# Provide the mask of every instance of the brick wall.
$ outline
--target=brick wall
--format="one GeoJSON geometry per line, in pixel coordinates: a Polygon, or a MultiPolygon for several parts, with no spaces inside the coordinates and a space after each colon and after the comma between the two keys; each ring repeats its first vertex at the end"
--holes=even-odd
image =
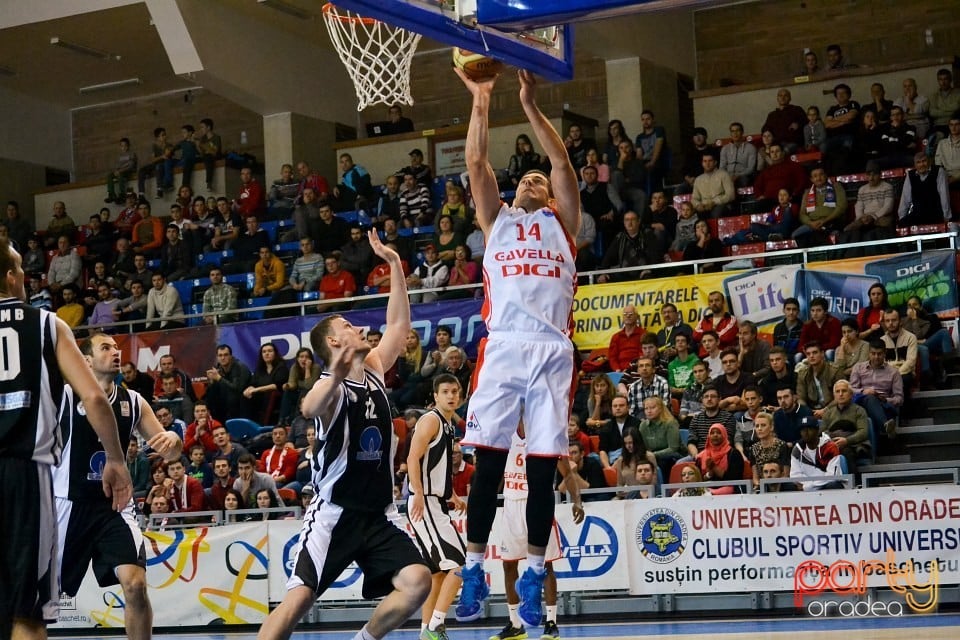
{"type": "MultiPolygon", "coordinates": [[[[821,66],[825,66],[827,45],[840,44],[849,62],[860,65],[886,65],[913,60],[943,57],[949,63],[960,49],[960,14],[955,0],[767,0],[695,12],[695,24],[699,89],[708,89],[733,84],[748,84],[792,77],[802,69],[802,51],[807,47],[817,53],[821,66]],[[928,45],[927,30],[933,40],[928,45]]],[[[899,95],[899,88],[887,87],[888,95],[899,95]]]]}
{"type": "Polygon", "coordinates": [[[102,179],[115,164],[119,149],[118,140],[122,137],[130,138],[132,147],[141,161],[149,157],[153,129],[158,126],[166,127],[168,140],[174,143],[180,139],[180,127],[187,122],[198,128],[200,119],[208,117],[215,122],[215,130],[222,138],[224,151],[235,150],[250,153],[263,160],[263,120],[260,115],[206,90],[194,89],[190,103],[184,100],[185,91],[134,101],[72,111],[72,116],[75,181],[102,179]],[[247,131],[247,145],[241,146],[241,131],[247,131]]]}

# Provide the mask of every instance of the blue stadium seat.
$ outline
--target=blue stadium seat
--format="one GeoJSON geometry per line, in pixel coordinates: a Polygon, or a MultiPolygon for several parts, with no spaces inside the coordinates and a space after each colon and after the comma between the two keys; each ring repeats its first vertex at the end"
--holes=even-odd
{"type": "Polygon", "coordinates": [[[270,242],[278,242],[277,234],[279,226],[279,221],[264,221],[260,223],[260,228],[267,232],[270,242]]]}
{"type": "Polygon", "coordinates": [[[623,372],[616,371],[618,372],[606,372],[606,375],[615,388],[619,383],[623,376],[623,372]]]}
{"type": "Polygon", "coordinates": [[[268,429],[251,420],[243,418],[228,419],[224,425],[233,442],[241,442],[252,438],[262,433],[268,432],[268,429]]]}
{"type": "Polygon", "coordinates": [[[299,241],[294,241],[280,244],[274,244],[273,249],[274,253],[278,256],[288,255],[292,254],[296,256],[299,252],[299,241]]]}
{"type": "Polygon", "coordinates": [[[300,293],[299,297],[301,301],[315,301],[319,300],[319,291],[306,291],[300,293]]]}
{"type": "Polygon", "coordinates": [[[679,428],[680,435],[680,439],[681,445],[685,447],[689,438],[689,428],[679,428]]]}
{"type": "Polygon", "coordinates": [[[247,311],[243,314],[245,320],[259,320],[264,318],[264,310],[257,308],[267,306],[272,298],[268,297],[257,297],[244,299],[241,304],[238,300],[238,306],[243,309],[255,309],[251,311],[247,311]]]}
{"type": "Polygon", "coordinates": [[[228,250],[224,251],[203,253],[198,258],[198,267],[217,265],[217,266],[221,265],[224,259],[233,257],[233,251],[228,250]]]}
{"type": "Polygon", "coordinates": [[[155,270],[160,267],[161,263],[161,259],[152,259],[147,262],[147,268],[151,270],[155,270]]]}

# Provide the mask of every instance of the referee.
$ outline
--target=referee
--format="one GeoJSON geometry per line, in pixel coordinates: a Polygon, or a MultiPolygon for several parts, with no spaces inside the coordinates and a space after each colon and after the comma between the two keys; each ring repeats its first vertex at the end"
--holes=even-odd
{"type": "Polygon", "coordinates": [[[0,523],[0,638],[46,639],[45,622],[58,619],[58,598],[56,519],[50,468],[59,463],[61,450],[57,418],[65,381],[70,384],[86,408],[90,423],[105,448],[102,485],[115,510],[121,510],[131,498],[132,488],[111,407],[80,352],[67,325],[50,312],[26,306],[21,255],[4,239],[0,239],[0,523]]]}

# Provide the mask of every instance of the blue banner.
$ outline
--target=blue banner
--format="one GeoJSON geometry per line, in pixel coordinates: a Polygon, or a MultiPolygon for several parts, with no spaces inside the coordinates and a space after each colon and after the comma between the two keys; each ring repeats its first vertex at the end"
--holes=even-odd
{"type": "Polygon", "coordinates": [[[955,318],[958,311],[955,256],[952,250],[936,250],[895,256],[890,258],[871,262],[865,266],[865,273],[874,276],[884,283],[888,293],[889,303],[894,308],[905,308],[908,298],[915,295],[919,297],[927,310],[936,313],[942,318],[955,318]]]}
{"type": "Polygon", "coordinates": [[[842,319],[848,316],[855,316],[864,305],[868,304],[868,288],[879,281],[877,277],[820,271],[803,270],[804,294],[801,298],[804,316],[807,316],[810,301],[818,296],[826,299],[828,303],[828,310],[833,316],[842,319]]]}
{"type": "MultiPolygon", "coordinates": [[[[219,342],[233,347],[234,356],[252,368],[257,363],[260,346],[271,341],[277,345],[280,356],[289,362],[294,358],[297,350],[302,347],[310,348],[309,332],[323,315],[310,315],[264,321],[222,325],[219,332],[219,342]]],[[[487,334],[481,315],[482,299],[467,299],[411,305],[412,328],[417,331],[425,348],[434,348],[436,343],[435,335],[438,326],[448,326],[451,330],[453,343],[464,349],[470,359],[475,357],[479,340],[487,334]]],[[[346,311],[341,314],[353,325],[359,328],[384,330],[386,308],[346,311]]]]}

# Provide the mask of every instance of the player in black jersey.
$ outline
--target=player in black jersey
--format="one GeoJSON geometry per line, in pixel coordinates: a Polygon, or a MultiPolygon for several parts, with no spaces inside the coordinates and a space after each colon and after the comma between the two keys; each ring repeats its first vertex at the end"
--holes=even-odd
{"type": "Polygon", "coordinates": [[[26,306],[21,256],[4,239],[0,239],[0,416],[0,590],[0,638],[46,639],[45,622],[57,619],[58,608],[55,512],[50,468],[59,462],[60,448],[57,413],[64,381],[70,383],[85,405],[91,425],[104,444],[105,456],[100,484],[115,510],[124,507],[132,496],[132,485],[117,432],[116,422],[106,398],[83,359],[69,327],[51,313],[26,306]]]}
{"type": "Polygon", "coordinates": [[[355,640],[377,640],[404,623],[425,601],[431,586],[430,572],[409,536],[399,526],[393,504],[392,416],[382,377],[403,351],[411,325],[406,285],[400,258],[394,249],[382,244],[375,230],[370,230],[369,241],[374,253],[390,265],[390,292],[386,313],[386,329],[376,349],[366,343],[360,330],[338,314],[325,317],[311,330],[311,346],[327,368],[302,401],[303,416],[318,419],[317,449],[313,464],[313,485],[317,492],[305,513],[292,573],[283,602],[267,617],[258,634],[259,639],[288,638],[295,626],[316,600],[353,560],[364,572],[363,595],[368,598],[385,596],[355,640]]]}
{"type": "Polygon", "coordinates": [[[460,381],[452,374],[438,374],[433,381],[434,408],[419,418],[415,427],[407,459],[410,494],[408,501],[408,518],[423,556],[433,572],[433,582],[430,594],[423,606],[420,640],[447,640],[445,617],[461,585],[459,571],[464,564],[466,547],[462,537],[450,518],[447,502],[451,501],[458,512],[463,512],[467,504],[454,492],[452,478],[452,454],[455,431],[452,423],[456,409],[462,401],[460,381]]]}
{"type": "MultiPolygon", "coordinates": [[[[58,516],[62,592],[72,596],[76,595],[91,562],[100,587],[121,584],[124,596],[124,620],[128,639],[146,640],[151,637],[153,616],[146,585],[146,553],[133,502],[129,502],[121,513],[114,511],[99,490],[99,461],[103,447],[90,428],[85,407],[77,399],[70,386],[65,387],[59,422],[64,445],[63,461],[53,474],[58,516]]],[[[117,421],[120,440],[124,448],[139,434],[146,439],[151,448],[169,462],[180,458],[182,444],[176,433],[165,430],[153,412],[148,401],[136,392],[114,384],[121,365],[121,352],[112,336],[97,333],[81,345],[81,352],[109,401],[117,421]]]]}

